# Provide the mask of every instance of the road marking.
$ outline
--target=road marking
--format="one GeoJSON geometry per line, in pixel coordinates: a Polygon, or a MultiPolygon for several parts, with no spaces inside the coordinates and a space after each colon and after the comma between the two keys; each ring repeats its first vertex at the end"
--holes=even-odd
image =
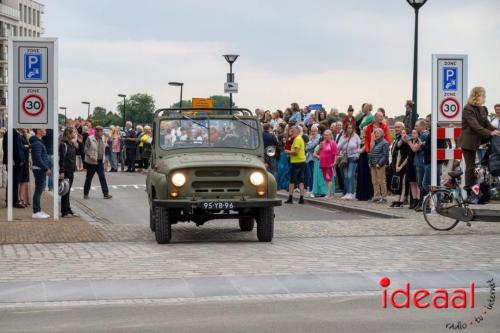
{"type": "MultiPolygon", "coordinates": [[[[113,189],[124,189],[132,187],[136,189],[142,189],[146,187],[146,185],[144,184],[125,184],[123,185],[111,185],[109,186],[113,189]]],[[[81,187],[73,187],[72,186],[71,191],[79,190],[83,190],[85,188],[81,187]]],[[[96,190],[101,188],[101,186],[93,186],[92,185],[91,190],[96,191],[96,190]]]]}

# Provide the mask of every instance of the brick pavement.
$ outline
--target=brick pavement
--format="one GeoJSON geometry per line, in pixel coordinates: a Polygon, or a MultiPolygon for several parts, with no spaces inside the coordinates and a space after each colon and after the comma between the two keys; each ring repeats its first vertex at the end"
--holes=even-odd
{"type": "MultiPolygon", "coordinates": [[[[32,212],[32,208],[28,207],[24,209],[14,209],[13,214],[15,219],[11,222],[7,222],[7,210],[4,205],[5,199],[5,189],[0,189],[0,244],[19,244],[42,243],[86,242],[94,242],[108,240],[100,232],[81,218],[62,219],[55,221],[51,218],[44,220],[36,220],[31,218],[32,212]]],[[[52,215],[52,204],[53,196],[47,192],[43,193],[41,202],[43,210],[52,215]]]]}
{"type": "MultiPolygon", "coordinates": [[[[334,209],[357,212],[359,214],[365,214],[373,216],[396,218],[407,218],[415,220],[419,220],[423,218],[422,212],[417,212],[407,207],[394,209],[389,207],[390,205],[396,198],[395,196],[389,196],[387,204],[372,203],[367,201],[349,200],[342,200],[343,193],[334,195],[330,200],[325,197],[314,197],[316,198],[305,197],[306,202],[317,205],[330,207],[334,209]]],[[[500,215],[500,201],[492,201],[487,205],[473,205],[472,208],[498,210],[500,215]]],[[[288,198],[288,192],[282,190],[277,193],[282,198],[288,198]]],[[[295,192],[294,196],[298,199],[298,195],[295,192]]]]}
{"type": "Polygon", "coordinates": [[[500,270],[500,236],[496,234],[472,234],[411,236],[328,236],[307,238],[281,235],[270,244],[256,242],[254,233],[243,235],[233,229],[224,228],[219,230],[220,236],[213,238],[213,229],[201,229],[200,233],[181,242],[163,246],[150,241],[59,244],[24,244],[0,246],[0,281],[25,280],[108,279],[139,279],[229,275],[286,274],[311,272],[390,271],[428,271],[469,270],[500,270]],[[239,237],[237,242],[233,236],[225,239],[225,235],[238,233],[239,237]]]}

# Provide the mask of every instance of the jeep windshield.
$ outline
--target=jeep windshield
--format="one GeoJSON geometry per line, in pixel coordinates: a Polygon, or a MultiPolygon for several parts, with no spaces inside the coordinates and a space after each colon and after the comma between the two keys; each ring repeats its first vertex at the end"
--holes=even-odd
{"type": "Polygon", "coordinates": [[[258,148],[260,143],[259,132],[257,129],[259,125],[255,119],[233,118],[235,119],[205,119],[185,117],[181,119],[169,120],[161,120],[158,141],[161,148],[167,150],[182,148],[198,148],[202,147],[211,148],[233,148],[254,150],[258,148]]]}

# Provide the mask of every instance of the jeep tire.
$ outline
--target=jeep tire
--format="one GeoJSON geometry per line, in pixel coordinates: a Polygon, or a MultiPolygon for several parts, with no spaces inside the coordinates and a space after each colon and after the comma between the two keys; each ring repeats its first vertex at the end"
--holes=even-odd
{"type": "Polygon", "coordinates": [[[150,208],[149,212],[150,216],[150,228],[152,232],[155,232],[156,224],[156,219],[154,215],[154,211],[153,208],[150,208]]]}
{"type": "Polygon", "coordinates": [[[260,242],[271,242],[273,238],[274,230],[274,207],[267,207],[258,209],[257,214],[257,237],[260,242]]]}
{"type": "Polygon", "coordinates": [[[240,219],[239,217],[239,222],[240,230],[243,232],[248,232],[252,231],[254,227],[255,221],[253,217],[241,217],[240,219]]]}
{"type": "Polygon", "coordinates": [[[153,214],[155,221],[155,238],[158,244],[165,244],[170,242],[171,238],[171,225],[169,216],[167,208],[156,206],[154,209],[154,214],[153,214]]]}

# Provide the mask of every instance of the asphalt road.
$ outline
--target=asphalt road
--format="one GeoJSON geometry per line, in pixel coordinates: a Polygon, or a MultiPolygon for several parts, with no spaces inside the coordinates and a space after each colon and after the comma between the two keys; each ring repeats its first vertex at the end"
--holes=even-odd
{"type": "MultiPolygon", "coordinates": [[[[149,207],[145,190],[145,175],[141,173],[127,173],[119,172],[106,174],[109,190],[113,197],[111,200],[103,200],[99,182],[97,175],[94,177],[92,190],[90,192],[90,199],[83,201],[83,185],[85,178],[85,173],[76,173],[72,194],[72,200],[77,200],[93,211],[98,216],[116,224],[139,224],[148,225],[149,221],[149,207]]],[[[296,203],[293,205],[284,205],[275,209],[276,221],[280,222],[293,221],[321,221],[360,219],[364,217],[356,214],[324,209],[307,205],[299,205],[296,203]]]]}
{"type": "MultiPolygon", "coordinates": [[[[445,328],[446,324],[460,321],[465,322],[473,318],[474,310],[420,310],[410,309],[398,310],[381,308],[379,295],[372,296],[342,296],[290,299],[286,300],[264,299],[143,304],[121,305],[95,305],[6,309],[0,310],[0,331],[4,333],[13,332],[25,333],[90,332],[201,332],[205,333],[242,332],[304,333],[321,332],[369,332],[374,333],[403,332],[445,332],[450,330],[445,328]]],[[[474,324],[464,331],[475,332],[497,332],[500,325],[500,316],[492,314],[478,324],[474,324]]]]}

